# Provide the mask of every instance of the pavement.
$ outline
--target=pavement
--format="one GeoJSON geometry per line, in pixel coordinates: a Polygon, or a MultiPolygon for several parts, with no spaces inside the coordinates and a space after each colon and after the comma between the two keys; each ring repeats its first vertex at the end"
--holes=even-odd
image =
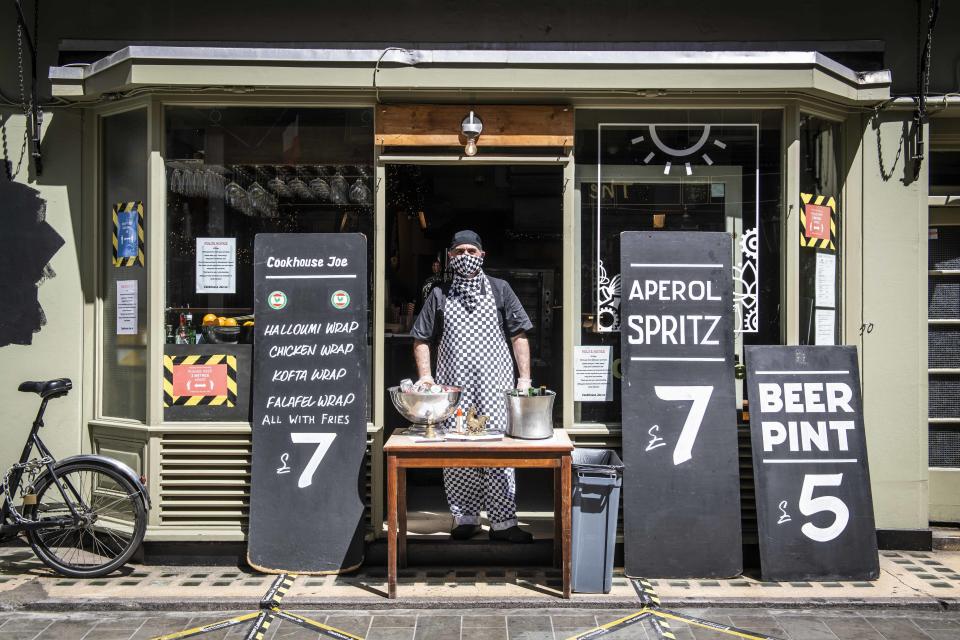
{"type": "MultiPolygon", "coordinates": [[[[616,569],[610,594],[575,593],[569,601],[560,597],[561,578],[559,570],[536,567],[412,567],[399,572],[398,600],[387,600],[385,567],[375,564],[350,575],[298,576],[285,601],[292,608],[382,609],[405,608],[498,608],[507,603],[514,608],[586,608],[619,609],[633,607],[638,599],[623,572],[616,569]]],[[[110,576],[89,581],[59,577],[38,561],[27,546],[0,546],[0,610],[67,611],[91,607],[103,610],[243,610],[258,602],[275,577],[255,572],[248,567],[214,566],[155,566],[130,564],[110,576]]],[[[862,607],[960,611],[960,551],[881,551],[879,580],[866,582],[767,582],[747,576],[723,580],[650,580],[665,606],[672,608],[761,607],[785,609],[811,607],[862,607]]]]}
{"type": "MultiPolygon", "coordinates": [[[[305,617],[366,640],[566,640],[628,615],[635,610],[581,609],[481,609],[426,611],[398,609],[392,611],[318,610],[296,611],[305,617]]],[[[884,610],[789,610],[725,609],[686,609],[682,613],[712,621],[718,626],[729,625],[782,640],[952,640],[960,638],[960,612],[884,610]]],[[[147,640],[217,621],[244,612],[80,612],[60,613],[0,612],[0,640],[147,640]]],[[[733,635],[671,619],[667,632],[678,640],[732,640],[756,635],[733,635]]],[[[300,627],[286,620],[274,621],[263,636],[264,640],[325,640],[329,637],[300,627]]],[[[616,629],[601,637],[611,640],[652,640],[671,637],[654,629],[649,617],[635,624],[616,629]]],[[[197,636],[204,640],[242,640],[250,627],[248,623],[197,636]]]]}

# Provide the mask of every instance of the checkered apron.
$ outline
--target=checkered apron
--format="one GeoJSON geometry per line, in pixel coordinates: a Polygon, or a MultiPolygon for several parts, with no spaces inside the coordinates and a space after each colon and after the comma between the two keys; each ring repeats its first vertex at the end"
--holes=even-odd
{"type": "MultiPolygon", "coordinates": [[[[506,406],[504,391],[514,387],[513,364],[508,343],[501,326],[490,282],[482,272],[467,281],[455,279],[445,303],[443,329],[438,350],[437,383],[463,387],[459,405],[465,414],[474,405],[479,415],[490,416],[486,429],[503,432],[506,428],[506,406]]],[[[456,468],[443,470],[448,503],[456,524],[479,524],[481,511],[486,510],[493,529],[505,529],[516,525],[515,478],[513,469],[494,468],[490,469],[456,468]]],[[[453,428],[452,418],[443,426],[453,428]]]]}

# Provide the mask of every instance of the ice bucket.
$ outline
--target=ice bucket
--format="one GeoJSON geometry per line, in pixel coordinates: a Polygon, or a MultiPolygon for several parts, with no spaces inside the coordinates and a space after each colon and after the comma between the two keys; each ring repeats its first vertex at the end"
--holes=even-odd
{"type": "Polygon", "coordinates": [[[507,435],[517,438],[530,439],[541,439],[550,438],[553,434],[553,406],[556,393],[546,390],[544,395],[534,396],[515,396],[509,391],[505,393],[507,408],[507,435]]]}

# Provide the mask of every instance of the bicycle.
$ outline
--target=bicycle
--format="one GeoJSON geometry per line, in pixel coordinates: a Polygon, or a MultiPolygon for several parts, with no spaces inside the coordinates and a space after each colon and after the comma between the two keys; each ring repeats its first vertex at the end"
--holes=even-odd
{"type": "Polygon", "coordinates": [[[72,382],[66,378],[38,382],[28,381],[19,385],[18,391],[37,393],[41,398],[41,404],[20,458],[4,475],[2,485],[4,499],[0,512],[0,541],[24,534],[37,557],[54,571],[71,578],[95,578],[111,573],[126,563],[142,542],[145,531],[150,502],[143,480],[125,464],[102,455],[76,455],[57,461],[38,435],[44,425],[43,416],[49,401],[66,395],[72,388],[72,382]],[[41,457],[30,458],[35,446],[41,457]],[[14,503],[17,497],[22,499],[19,509],[14,503]]]}

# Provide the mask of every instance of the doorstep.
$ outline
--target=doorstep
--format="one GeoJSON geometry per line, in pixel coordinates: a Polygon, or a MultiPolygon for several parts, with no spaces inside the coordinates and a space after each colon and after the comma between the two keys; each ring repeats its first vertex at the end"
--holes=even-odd
{"type": "MultiPolygon", "coordinates": [[[[290,609],[499,608],[561,608],[565,607],[630,608],[638,604],[632,588],[620,570],[615,572],[611,594],[575,594],[569,601],[559,597],[560,575],[558,570],[534,567],[478,568],[412,567],[399,572],[398,599],[386,600],[386,569],[373,566],[347,576],[299,576],[283,602],[290,609]]],[[[132,565],[109,577],[92,580],[72,580],[51,573],[23,546],[0,547],[0,610],[245,610],[256,606],[274,578],[251,570],[219,566],[156,566],[132,565]]],[[[722,580],[651,580],[665,607],[757,607],[780,608],[821,607],[861,607],[925,609],[960,609],[960,552],[881,551],[880,555],[881,576],[876,582],[813,582],[771,583],[745,577],[722,580]]]]}

